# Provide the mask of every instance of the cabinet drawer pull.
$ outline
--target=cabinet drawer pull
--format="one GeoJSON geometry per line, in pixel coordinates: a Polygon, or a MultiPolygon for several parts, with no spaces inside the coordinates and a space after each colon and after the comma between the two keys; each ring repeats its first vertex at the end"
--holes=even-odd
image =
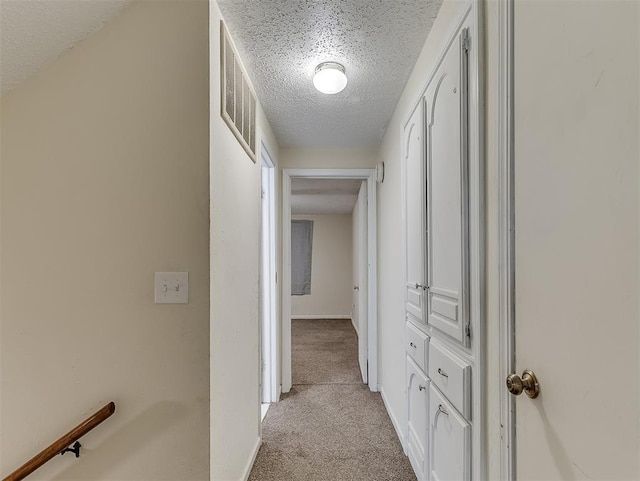
{"type": "Polygon", "coordinates": [[[440,368],[438,368],[437,373],[446,378],[448,378],[448,374],[440,368]]]}
{"type": "Polygon", "coordinates": [[[438,406],[438,409],[435,415],[434,421],[434,425],[438,424],[437,423],[438,416],[441,414],[448,416],[449,414],[442,406],[440,403],[438,406]]]}
{"type": "Polygon", "coordinates": [[[419,390],[422,391],[426,389],[426,386],[419,384],[419,390]]]}
{"type": "Polygon", "coordinates": [[[418,347],[412,342],[410,342],[410,346],[415,349],[416,348],[418,347]]]}

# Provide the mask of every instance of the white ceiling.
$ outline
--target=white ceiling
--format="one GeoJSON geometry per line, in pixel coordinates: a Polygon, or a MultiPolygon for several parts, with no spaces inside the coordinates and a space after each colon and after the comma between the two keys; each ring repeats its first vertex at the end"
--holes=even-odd
{"type": "Polygon", "coordinates": [[[293,178],[291,182],[291,213],[295,215],[305,214],[309,215],[316,214],[351,214],[355,205],[362,181],[341,179],[334,180],[324,179],[309,179],[293,178]]]}
{"type": "MultiPolygon", "coordinates": [[[[281,147],[377,148],[403,88],[438,12],[441,0],[218,0],[223,15],[281,147]],[[349,81],[345,91],[335,95],[324,95],[313,89],[312,78],[316,65],[324,61],[337,61],[344,64],[349,81]]],[[[52,62],[63,53],[120,13],[132,0],[0,0],[0,86],[3,94],[52,62]]],[[[361,181],[294,179],[292,183],[292,214],[345,214],[353,211],[361,181]]]]}
{"type": "Polygon", "coordinates": [[[440,0],[218,0],[225,21],[281,147],[334,147],[373,148],[377,147],[440,7],[440,0]],[[336,95],[325,95],[316,91],[311,83],[316,64],[329,60],[343,63],[349,80],[346,90],[336,95]]]}
{"type": "MultiPolygon", "coordinates": [[[[376,148],[439,9],[440,0],[217,0],[281,147],[324,147],[376,148]],[[328,60],[338,61],[345,66],[349,82],[344,92],[331,96],[321,94],[312,87],[312,77],[316,64],[328,60]]],[[[125,8],[133,0],[0,0],[1,47],[0,52],[0,82],[3,93],[46,66],[71,47],[98,29],[125,8]]]]}
{"type": "Polygon", "coordinates": [[[11,89],[46,66],[71,47],[97,30],[129,4],[132,0],[0,0],[0,84],[2,93],[11,89]]]}

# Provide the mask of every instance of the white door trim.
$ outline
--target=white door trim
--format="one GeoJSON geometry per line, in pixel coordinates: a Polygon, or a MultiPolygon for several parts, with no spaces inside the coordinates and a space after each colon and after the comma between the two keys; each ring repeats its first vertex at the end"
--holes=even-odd
{"type": "MultiPolygon", "coordinates": [[[[261,148],[260,156],[262,167],[266,165],[269,170],[269,176],[268,180],[270,192],[269,203],[267,207],[270,224],[268,244],[267,248],[268,252],[266,260],[269,264],[268,269],[268,279],[264,279],[263,270],[265,259],[261,258],[261,296],[269,295],[269,300],[260,302],[261,310],[261,349],[266,349],[267,368],[268,387],[265,392],[265,396],[261,393],[261,401],[267,401],[264,397],[268,397],[269,402],[278,402],[279,388],[277,374],[278,363],[277,338],[277,286],[275,276],[276,272],[276,234],[277,228],[276,205],[276,185],[275,181],[276,165],[271,154],[263,139],[260,144],[261,148]],[[267,329],[263,334],[262,330],[264,322],[263,308],[267,308],[269,317],[267,329]],[[267,285],[263,285],[266,281],[267,285]]],[[[262,379],[262,369],[260,365],[260,375],[262,379]]],[[[260,355],[260,362],[262,362],[263,355],[260,355]]],[[[261,213],[265,212],[261,207],[261,213]]],[[[263,244],[266,239],[262,239],[263,244]]]]}
{"type": "Polygon", "coordinates": [[[499,339],[500,352],[498,384],[499,388],[501,433],[500,446],[500,480],[505,481],[514,480],[516,475],[515,398],[509,394],[504,384],[507,375],[515,371],[515,245],[514,190],[514,13],[514,0],[505,0],[499,3],[499,42],[498,53],[499,57],[498,114],[498,161],[499,183],[498,187],[499,209],[499,339]]]}
{"type": "Polygon", "coordinates": [[[362,254],[368,250],[367,211],[368,207],[367,187],[365,182],[361,183],[356,204],[352,212],[358,222],[352,222],[352,228],[358,229],[352,232],[353,241],[352,246],[352,255],[357,269],[353,270],[353,262],[352,264],[354,287],[358,285],[358,290],[354,289],[352,292],[352,301],[355,294],[356,300],[354,309],[357,314],[358,354],[358,364],[363,382],[368,385],[369,374],[368,357],[368,315],[363,315],[368,313],[368,294],[366,300],[360,290],[368,284],[367,279],[369,262],[367,257],[362,254]],[[365,319],[367,322],[367,326],[363,326],[365,319]]]}
{"type": "Polygon", "coordinates": [[[375,169],[283,169],[282,174],[283,201],[282,220],[282,286],[282,392],[289,392],[292,386],[291,359],[291,248],[290,244],[291,230],[291,178],[338,179],[361,179],[367,182],[368,206],[367,211],[368,275],[368,359],[369,387],[371,391],[378,392],[377,372],[377,253],[376,174],[375,169]]]}

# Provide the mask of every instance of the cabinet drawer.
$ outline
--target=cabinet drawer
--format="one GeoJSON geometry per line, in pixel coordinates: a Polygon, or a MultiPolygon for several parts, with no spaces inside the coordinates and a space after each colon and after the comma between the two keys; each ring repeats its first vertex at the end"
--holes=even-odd
{"type": "Polygon", "coordinates": [[[447,481],[470,481],[471,455],[471,426],[436,389],[431,383],[429,416],[431,421],[430,428],[430,467],[432,480],[447,481]]]}
{"type": "Polygon", "coordinates": [[[426,366],[428,347],[428,336],[422,332],[410,322],[406,321],[406,348],[407,352],[424,372],[426,373],[426,366]]]}
{"type": "Polygon", "coordinates": [[[429,366],[428,373],[431,380],[441,391],[446,397],[466,418],[470,420],[471,412],[471,387],[470,383],[471,379],[471,366],[441,344],[433,340],[430,344],[428,356],[429,366]]]}
{"type": "Polygon", "coordinates": [[[418,479],[426,479],[425,463],[427,451],[428,429],[428,419],[429,381],[411,357],[407,356],[407,398],[408,402],[407,417],[407,435],[408,453],[415,471],[418,479]]]}

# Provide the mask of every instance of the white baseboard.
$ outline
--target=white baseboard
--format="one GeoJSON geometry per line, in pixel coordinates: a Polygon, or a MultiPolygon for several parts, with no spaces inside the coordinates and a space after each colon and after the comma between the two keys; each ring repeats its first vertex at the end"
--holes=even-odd
{"type": "Polygon", "coordinates": [[[379,391],[381,395],[384,405],[395,429],[397,435],[401,443],[404,453],[407,454],[404,430],[400,429],[400,425],[395,415],[392,410],[391,410],[386,398],[383,386],[379,384],[379,391]]]}
{"type": "Polygon", "coordinates": [[[252,468],[255,462],[258,453],[261,446],[262,442],[261,438],[259,437],[254,448],[252,455],[249,461],[244,470],[243,474],[241,478],[242,481],[246,481],[249,477],[252,468]]]}
{"type": "Polygon", "coordinates": [[[329,315],[296,315],[292,314],[290,319],[325,319],[329,320],[338,319],[351,319],[351,316],[347,314],[329,315]]]}

